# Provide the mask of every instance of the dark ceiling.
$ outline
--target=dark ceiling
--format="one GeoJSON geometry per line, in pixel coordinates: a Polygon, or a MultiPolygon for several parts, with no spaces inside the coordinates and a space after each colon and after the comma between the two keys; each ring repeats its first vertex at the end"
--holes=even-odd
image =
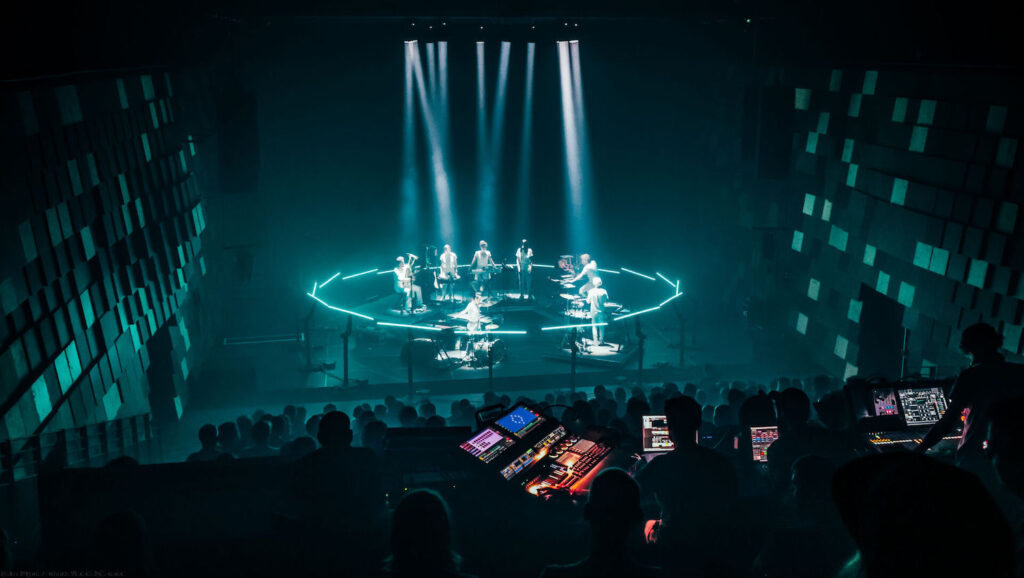
{"type": "Polygon", "coordinates": [[[177,67],[215,58],[231,43],[263,33],[274,25],[285,31],[290,23],[316,21],[344,23],[377,21],[384,25],[407,26],[412,20],[449,19],[453,24],[500,23],[507,27],[556,25],[559,21],[642,20],[677,21],[682,24],[714,22],[755,28],[762,60],[838,62],[905,62],[968,65],[1017,65],[1020,61],[1016,44],[1017,24],[1003,4],[990,0],[950,5],[920,0],[865,0],[857,2],[754,0],[688,0],[669,2],[651,0],[525,1],[488,1],[484,0],[331,2],[324,0],[184,0],[150,3],[131,0],[100,0],[62,4],[18,2],[0,22],[0,45],[5,56],[1,78],[9,81],[86,71],[155,66],[177,67]]]}

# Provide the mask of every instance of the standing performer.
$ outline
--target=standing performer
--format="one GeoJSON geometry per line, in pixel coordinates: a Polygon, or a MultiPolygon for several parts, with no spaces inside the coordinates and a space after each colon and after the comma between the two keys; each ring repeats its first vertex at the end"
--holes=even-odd
{"type": "Polygon", "coordinates": [[[471,262],[471,269],[475,274],[473,286],[475,292],[480,293],[488,293],[489,282],[492,272],[490,268],[495,264],[492,258],[491,253],[487,248],[488,246],[486,242],[481,240],[479,245],[480,249],[474,253],[473,259],[471,262]]]}
{"type": "Polygon", "coordinates": [[[516,250],[516,266],[518,274],[520,297],[521,300],[528,300],[531,296],[531,286],[533,259],[533,250],[528,246],[527,239],[522,239],[521,247],[516,250]]]}
{"type": "Polygon", "coordinates": [[[587,297],[589,291],[594,287],[593,282],[598,273],[597,265],[596,261],[592,260],[589,254],[584,253],[580,257],[580,261],[583,266],[582,271],[571,280],[574,283],[587,276],[587,283],[582,286],[579,290],[579,294],[584,297],[587,297]]]}
{"type": "Polygon", "coordinates": [[[397,264],[394,270],[395,278],[395,293],[405,293],[403,301],[403,311],[411,312],[422,307],[422,288],[418,285],[414,284],[412,265],[417,259],[416,255],[409,254],[410,259],[407,264],[403,256],[396,257],[397,264]]]}
{"type": "Polygon", "coordinates": [[[441,284],[441,300],[444,301],[450,299],[454,302],[455,296],[455,281],[461,278],[458,274],[457,255],[451,249],[450,244],[445,244],[443,248],[443,252],[440,257],[440,271],[438,275],[438,279],[441,284]]]}
{"type": "Polygon", "coordinates": [[[608,297],[607,291],[602,288],[602,281],[600,277],[594,277],[592,281],[593,287],[587,294],[587,300],[590,305],[590,314],[592,318],[592,326],[594,345],[604,345],[605,325],[598,325],[609,321],[605,310],[608,297]]]}

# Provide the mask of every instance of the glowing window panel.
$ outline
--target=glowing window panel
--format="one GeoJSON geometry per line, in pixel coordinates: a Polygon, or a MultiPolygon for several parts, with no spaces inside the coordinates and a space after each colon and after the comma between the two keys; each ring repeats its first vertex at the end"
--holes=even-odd
{"type": "Polygon", "coordinates": [[[849,377],[855,377],[858,373],[858,367],[854,365],[847,362],[844,374],[844,380],[851,378],[849,377]]]}
{"type": "Polygon", "coordinates": [[[903,123],[905,121],[908,104],[908,99],[904,97],[900,97],[895,99],[893,107],[892,117],[891,118],[893,122],[903,123]]]}
{"type": "Polygon", "coordinates": [[[876,254],[876,247],[866,243],[863,261],[864,264],[870,266],[874,266],[876,254]]]}
{"type": "Polygon", "coordinates": [[[968,273],[967,282],[970,285],[980,288],[984,287],[988,267],[988,263],[983,260],[975,259],[971,261],[968,273]]]}
{"type": "Polygon", "coordinates": [[[851,162],[853,150],[854,150],[854,143],[853,139],[847,138],[844,141],[843,149],[841,157],[842,161],[847,163],[851,162]]]}
{"type": "Polygon", "coordinates": [[[1017,143],[1016,139],[1004,137],[999,139],[999,140],[995,164],[1001,167],[1009,168],[1013,166],[1016,153],[1017,143]]]}
{"type": "Polygon", "coordinates": [[[851,299],[849,304],[847,316],[849,320],[854,322],[859,323],[862,310],[863,304],[862,302],[854,299],[851,299]]]}
{"type": "Polygon", "coordinates": [[[906,179],[895,178],[893,184],[890,201],[893,204],[902,206],[905,205],[906,195],[909,183],[906,179]]]}
{"type": "Polygon", "coordinates": [[[1008,110],[1006,106],[1000,106],[992,105],[989,108],[986,124],[986,130],[991,133],[1001,133],[1004,128],[1008,110]]]}
{"type": "Polygon", "coordinates": [[[928,127],[924,126],[915,126],[912,131],[909,149],[912,152],[916,152],[923,153],[926,145],[928,133],[928,127]]]}
{"type": "Polygon", "coordinates": [[[808,287],[807,296],[813,300],[817,301],[819,296],[820,290],[820,283],[817,279],[811,278],[808,287]]]}
{"type": "Polygon", "coordinates": [[[932,248],[930,245],[919,242],[916,245],[913,261],[913,265],[923,268],[928,268],[929,266],[932,255],[932,248]]]}
{"type": "Polygon", "coordinates": [[[831,228],[829,238],[829,244],[839,250],[844,252],[846,251],[849,235],[846,231],[834,225],[831,228]]]}
{"type": "Polygon", "coordinates": [[[816,196],[809,193],[805,195],[802,212],[809,216],[813,215],[816,198],[816,196]]]}
{"type": "Polygon", "coordinates": [[[840,90],[842,77],[842,71],[838,69],[835,69],[831,71],[829,86],[829,92],[837,92],[840,90]]]}
{"type": "Polygon", "coordinates": [[[856,187],[857,175],[858,175],[859,165],[851,163],[848,167],[848,172],[846,180],[846,186],[853,188],[856,187]]]}
{"type": "Polygon", "coordinates": [[[999,209],[996,226],[997,230],[1004,233],[1012,233],[1014,230],[1018,211],[1018,207],[1015,203],[1007,202],[1002,202],[999,209]]]}
{"type": "Polygon", "coordinates": [[[917,124],[924,125],[929,125],[933,124],[936,106],[936,101],[926,99],[921,101],[918,114],[917,124]]]}
{"type": "Polygon", "coordinates": [[[830,200],[825,200],[823,204],[821,217],[825,222],[830,221],[832,210],[832,204],[830,200]]]}
{"type": "Polygon", "coordinates": [[[800,333],[806,335],[809,318],[803,313],[798,313],[798,314],[795,326],[796,330],[800,333]]]}
{"type": "Polygon", "coordinates": [[[811,90],[804,88],[795,88],[795,109],[800,110],[808,110],[811,96],[811,90]]]}
{"type": "Polygon", "coordinates": [[[928,267],[930,271],[939,275],[945,275],[947,270],[950,251],[935,247],[932,251],[931,260],[928,267]]]}
{"type": "Polygon", "coordinates": [[[804,233],[798,230],[794,230],[794,232],[791,246],[794,251],[801,252],[804,238],[804,233]]]}
{"type": "Polygon", "coordinates": [[[874,95],[877,84],[878,71],[870,70],[865,72],[865,75],[862,89],[862,93],[868,95],[874,95]]]}
{"type": "Polygon", "coordinates": [[[826,134],[829,125],[830,117],[830,113],[826,112],[820,112],[816,132],[820,134],[826,134]]]}
{"type": "Polygon", "coordinates": [[[818,138],[818,133],[813,131],[808,133],[805,149],[806,153],[815,154],[817,150],[818,138]]]}
{"type": "Polygon", "coordinates": [[[849,342],[850,341],[841,335],[837,335],[836,341],[834,347],[834,354],[838,357],[845,360],[847,353],[849,342]]]}
{"type": "Polygon", "coordinates": [[[851,95],[848,110],[848,116],[855,118],[859,116],[861,105],[862,96],[861,93],[855,93],[851,95]]]}
{"type": "Polygon", "coordinates": [[[887,294],[888,292],[890,277],[888,274],[880,270],[879,272],[876,284],[876,291],[883,294],[887,294]]]}

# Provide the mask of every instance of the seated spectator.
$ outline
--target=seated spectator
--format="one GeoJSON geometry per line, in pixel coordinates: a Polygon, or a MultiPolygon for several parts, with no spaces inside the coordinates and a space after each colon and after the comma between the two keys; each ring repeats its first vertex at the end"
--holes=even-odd
{"type": "Polygon", "coordinates": [[[841,437],[822,427],[810,424],[810,401],[806,393],[796,388],[789,388],[775,395],[778,424],[779,437],[767,450],[768,469],[773,483],[780,489],[787,489],[791,479],[792,466],[796,460],[805,455],[818,455],[829,459],[836,463],[841,463],[854,456],[851,448],[846,447],[841,437]]]}
{"type": "Polygon", "coordinates": [[[462,559],[452,548],[452,537],[451,516],[446,503],[440,495],[430,490],[416,490],[405,495],[396,507],[392,516],[391,535],[392,554],[389,560],[388,575],[395,578],[453,578],[470,576],[458,571],[462,559]]]}
{"type": "Polygon", "coordinates": [[[977,478],[964,470],[909,452],[864,457],[841,466],[836,473],[833,489],[836,503],[844,525],[859,549],[859,556],[851,559],[841,576],[891,577],[914,576],[977,576],[1010,578],[1013,574],[1013,540],[1009,525],[977,478]]]}
{"type": "Polygon", "coordinates": [[[584,508],[583,517],[590,525],[590,553],[587,558],[576,563],[563,566],[549,566],[540,574],[544,578],[648,577],[662,576],[660,570],[639,564],[630,556],[629,549],[631,534],[638,538],[643,515],[640,505],[640,491],[636,482],[623,470],[616,468],[607,468],[595,478],[590,490],[588,501],[584,508]]]}
{"type": "Polygon", "coordinates": [[[238,457],[246,458],[257,457],[263,457],[277,455],[279,449],[269,444],[271,431],[270,424],[266,421],[260,421],[252,427],[251,438],[251,445],[243,449],[238,457]]]}
{"type": "Polygon", "coordinates": [[[202,447],[199,451],[195,452],[188,456],[187,462],[214,461],[221,457],[222,453],[218,448],[218,432],[216,427],[211,424],[205,424],[200,428],[198,436],[202,447]]]}
{"type": "Polygon", "coordinates": [[[237,455],[241,451],[242,447],[241,442],[235,422],[230,421],[220,424],[218,431],[218,444],[222,451],[233,455],[237,455]]]}

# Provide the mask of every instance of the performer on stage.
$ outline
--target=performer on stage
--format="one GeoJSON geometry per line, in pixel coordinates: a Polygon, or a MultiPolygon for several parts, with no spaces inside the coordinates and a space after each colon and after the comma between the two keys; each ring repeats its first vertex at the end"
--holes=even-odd
{"type": "Polygon", "coordinates": [[[409,254],[410,259],[408,264],[403,256],[396,257],[397,264],[394,270],[395,278],[395,293],[405,293],[403,301],[403,312],[407,311],[412,312],[423,307],[422,290],[419,285],[414,284],[412,265],[417,259],[416,255],[409,254]]]}
{"type": "Polygon", "coordinates": [[[589,291],[594,288],[593,282],[598,273],[596,260],[592,260],[589,254],[584,253],[580,257],[580,261],[583,266],[583,268],[578,275],[572,279],[573,284],[586,276],[588,280],[579,290],[579,294],[584,297],[587,297],[589,291]]]}
{"type": "Polygon", "coordinates": [[[520,299],[525,300],[531,298],[531,287],[533,260],[533,251],[528,245],[527,240],[523,239],[520,247],[516,252],[516,265],[519,283],[520,299]]]}
{"type": "Polygon", "coordinates": [[[457,260],[457,255],[453,252],[449,244],[445,244],[443,248],[443,252],[440,257],[440,270],[438,276],[438,280],[441,285],[441,300],[444,301],[449,299],[454,301],[455,295],[455,281],[459,279],[457,260]]]}
{"type": "Polygon", "coordinates": [[[483,296],[479,291],[458,316],[467,320],[467,330],[472,334],[480,331],[481,327],[481,307],[483,300],[483,296]]]}
{"type": "Polygon", "coordinates": [[[608,295],[606,290],[602,288],[602,281],[600,277],[594,277],[592,281],[593,288],[588,291],[587,296],[587,300],[590,305],[590,314],[592,318],[592,324],[593,337],[595,345],[604,345],[605,325],[598,325],[609,321],[606,312],[606,304],[608,299],[608,295]]]}
{"type": "Polygon", "coordinates": [[[479,245],[480,249],[474,253],[473,259],[471,262],[471,268],[474,272],[474,278],[473,287],[474,291],[481,294],[487,292],[490,284],[489,282],[492,272],[490,268],[495,265],[490,252],[487,248],[488,246],[486,242],[481,240],[479,245]]]}

